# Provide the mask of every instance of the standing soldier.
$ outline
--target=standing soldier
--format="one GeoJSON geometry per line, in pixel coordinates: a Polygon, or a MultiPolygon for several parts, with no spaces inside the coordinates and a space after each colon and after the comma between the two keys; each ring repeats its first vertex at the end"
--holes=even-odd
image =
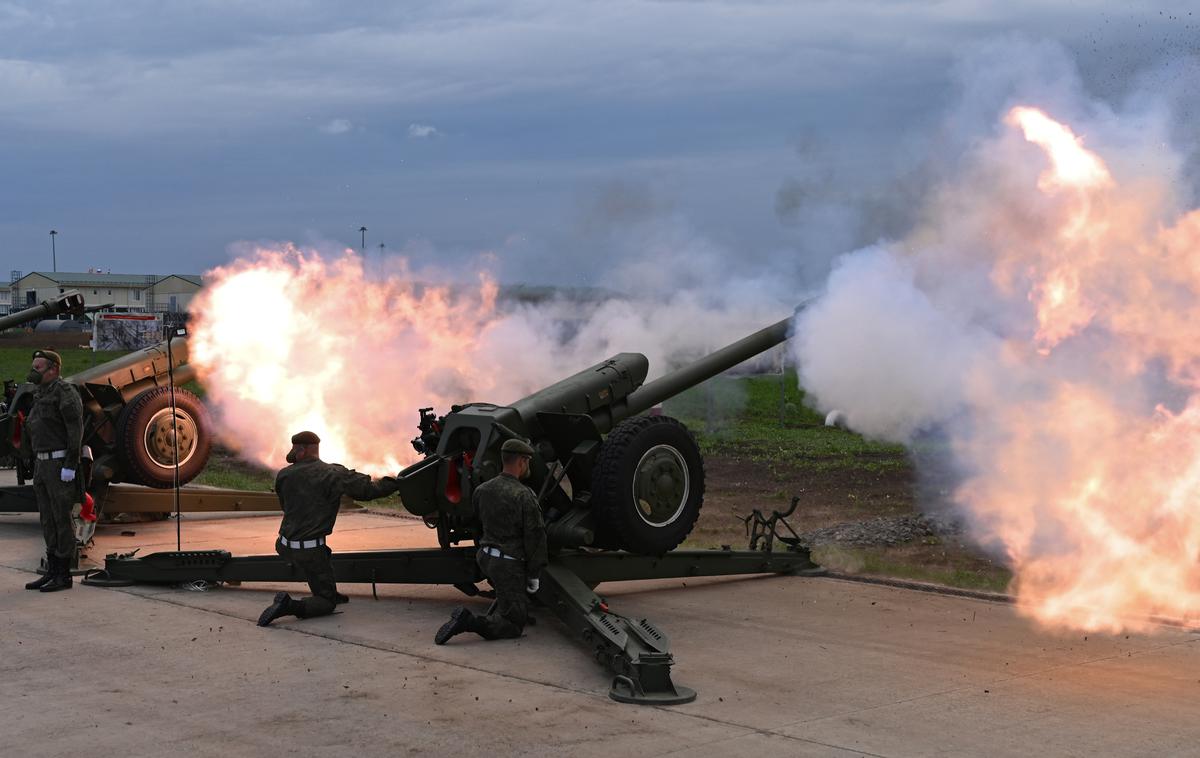
{"type": "Polygon", "coordinates": [[[348,602],[348,597],[337,592],[326,538],[333,530],[343,494],[361,502],[393,494],[398,488],[397,480],[388,476],[374,482],[369,476],[319,459],[319,438],[314,432],[304,431],[291,437],[292,447],[286,458],[290,465],[279,472],[275,482],[275,490],[284,513],[275,550],[302,573],[310,588],[312,597],[294,601],[286,591],[277,593],[272,604],[260,614],[258,625],[266,626],[279,617],[293,615],[303,619],[331,614],[337,604],[348,602]]]}
{"type": "Polygon", "coordinates": [[[75,481],[79,468],[82,438],[83,411],[81,399],[76,389],[60,379],[61,359],[58,353],[48,350],[38,350],[33,353],[32,367],[26,379],[37,386],[32,407],[25,426],[25,434],[34,456],[34,489],[46,546],[46,572],[44,576],[25,585],[26,589],[49,592],[72,588],[70,568],[76,545],[72,514],[74,504],[79,501],[80,482],[75,481]]]}
{"type": "Polygon", "coordinates": [[[534,449],[520,439],[509,439],[501,447],[502,474],[478,486],[474,493],[473,503],[482,523],[482,533],[477,559],[481,569],[496,590],[496,600],[486,616],[476,616],[463,606],[454,609],[449,620],[435,634],[435,643],[441,645],[457,634],[469,631],[489,640],[520,637],[527,620],[527,593],[534,594],[539,590],[541,572],[547,563],[546,534],[540,507],[534,492],[519,481],[528,477],[534,449]]]}

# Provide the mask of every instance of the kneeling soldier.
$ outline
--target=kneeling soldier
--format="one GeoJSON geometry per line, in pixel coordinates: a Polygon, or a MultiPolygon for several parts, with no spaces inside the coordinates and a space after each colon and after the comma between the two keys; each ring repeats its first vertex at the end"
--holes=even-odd
{"type": "Polygon", "coordinates": [[[495,589],[496,601],[486,616],[476,616],[464,607],[455,608],[448,621],[435,634],[435,643],[441,645],[457,634],[470,631],[490,640],[520,637],[527,620],[528,593],[536,593],[539,588],[541,572],[547,562],[546,534],[540,507],[533,491],[519,481],[529,476],[531,458],[535,451],[524,441],[510,438],[501,447],[502,474],[480,485],[474,492],[472,501],[483,526],[477,558],[478,564],[495,589]]]}
{"type": "Polygon", "coordinates": [[[313,596],[300,600],[293,599],[285,592],[277,593],[272,604],[259,616],[258,625],[266,626],[279,617],[290,615],[306,618],[331,614],[337,604],[347,602],[349,598],[337,592],[326,537],[332,532],[343,494],[359,501],[371,500],[394,493],[398,486],[394,478],[388,476],[374,482],[370,477],[339,465],[321,461],[319,455],[319,436],[306,430],[291,437],[293,447],[286,457],[290,465],[279,472],[274,486],[284,514],[275,551],[300,570],[309,585],[313,596]]]}

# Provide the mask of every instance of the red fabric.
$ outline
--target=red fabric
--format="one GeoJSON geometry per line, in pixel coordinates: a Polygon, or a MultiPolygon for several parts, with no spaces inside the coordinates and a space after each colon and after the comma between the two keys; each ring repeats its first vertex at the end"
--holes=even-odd
{"type": "Polygon", "coordinates": [[[453,459],[449,462],[445,491],[446,499],[452,503],[458,503],[461,499],[461,488],[457,462],[461,457],[453,459]]]}
{"type": "Polygon", "coordinates": [[[95,505],[93,496],[89,493],[85,491],[80,515],[82,519],[88,522],[95,522],[97,519],[94,509],[95,505]]]}
{"type": "Polygon", "coordinates": [[[20,449],[21,443],[22,428],[25,419],[25,415],[23,411],[17,413],[15,422],[13,426],[12,446],[16,449],[20,449]]]}

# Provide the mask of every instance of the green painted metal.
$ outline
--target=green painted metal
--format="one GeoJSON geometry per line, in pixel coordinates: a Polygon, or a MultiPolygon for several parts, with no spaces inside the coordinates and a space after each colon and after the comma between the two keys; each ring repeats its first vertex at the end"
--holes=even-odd
{"type": "MultiPolygon", "coordinates": [[[[553,546],[563,548],[586,546],[597,531],[591,512],[591,474],[603,437],[622,422],[787,340],[791,316],[647,384],[648,359],[639,353],[621,353],[507,405],[475,403],[454,407],[441,418],[428,409],[421,410],[420,435],[412,444],[427,457],[399,474],[400,496],[407,509],[437,528],[441,545],[447,547],[476,538],[478,528],[470,505],[472,489],[500,472],[499,449],[504,440],[517,436],[530,440],[536,450],[529,483],[540,494],[553,546]],[[569,496],[552,480],[567,469],[572,492],[569,496]],[[570,520],[572,528],[554,528],[558,520],[570,520]]],[[[676,460],[673,471],[668,450],[643,464],[646,475],[638,480],[637,502],[645,501],[644,516],[650,525],[670,524],[687,498],[679,497],[688,484],[682,461],[676,460]]]]}

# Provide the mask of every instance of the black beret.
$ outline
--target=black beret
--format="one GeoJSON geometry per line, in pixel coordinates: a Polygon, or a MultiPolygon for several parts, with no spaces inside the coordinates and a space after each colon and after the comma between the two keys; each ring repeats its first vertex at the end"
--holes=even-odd
{"type": "Polygon", "coordinates": [[[311,445],[320,443],[320,438],[314,433],[310,431],[302,431],[292,436],[291,441],[292,445],[311,445]]]}
{"type": "Polygon", "coordinates": [[[529,456],[533,456],[535,453],[534,449],[525,441],[517,438],[513,438],[505,441],[501,447],[501,453],[517,454],[529,456]]]}

